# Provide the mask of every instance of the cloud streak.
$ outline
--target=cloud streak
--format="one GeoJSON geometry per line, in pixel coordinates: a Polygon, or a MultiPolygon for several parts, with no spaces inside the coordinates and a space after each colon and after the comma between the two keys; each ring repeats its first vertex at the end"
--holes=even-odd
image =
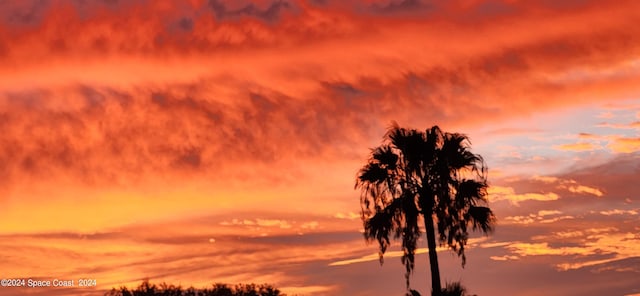
{"type": "MultiPolygon", "coordinates": [[[[367,137],[394,119],[416,124],[412,110],[433,110],[423,115],[444,124],[460,124],[456,118],[465,118],[472,123],[483,119],[478,114],[506,117],[527,113],[539,94],[560,98],[543,104],[572,104],[564,89],[588,92],[591,85],[611,90],[613,95],[627,92],[625,86],[588,74],[567,74],[565,70],[588,64],[594,71],[629,61],[640,46],[617,28],[627,28],[634,10],[611,4],[606,18],[592,2],[574,7],[575,14],[567,15],[557,6],[542,7],[546,18],[557,15],[554,34],[508,34],[490,18],[521,20],[509,30],[525,30],[538,25],[540,16],[524,11],[524,4],[501,4],[491,8],[478,4],[461,11],[459,3],[418,4],[410,1],[370,4],[328,2],[322,5],[282,1],[236,4],[219,1],[162,4],[141,2],[118,3],[55,2],[23,4],[7,0],[0,41],[7,48],[1,59],[10,66],[2,74],[0,106],[4,112],[3,126],[11,131],[2,139],[4,161],[9,163],[3,174],[7,179],[61,173],[92,182],[144,179],[149,174],[215,170],[227,160],[248,159],[267,164],[285,154],[295,157],[323,155],[335,149],[340,157],[353,151],[339,151],[358,143],[368,143],[367,137]],[[467,28],[442,21],[441,12],[451,20],[471,18],[484,33],[495,39],[490,48],[467,28]],[[571,23],[573,18],[590,16],[601,25],[601,32],[589,32],[571,23]],[[405,19],[407,11],[427,16],[417,23],[405,19]],[[557,87],[557,76],[578,77],[557,87]],[[526,89],[533,96],[519,94],[514,101],[514,90],[526,89]],[[117,176],[118,172],[132,172],[134,176],[117,176]],[[333,29],[321,25],[332,19],[333,29]],[[371,50],[375,44],[386,44],[378,50],[371,50]],[[585,75],[596,80],[584,84],[585,75]],[[504,79],[512,80],[508,87],[500,82],[504,79]],[[560,41],[570,35],[575,41],[560,41]],[[405,46],[410,39],[415,46],[405,46]]],[[[620,139],[609,146],[615,151],[634,152],[633,139],[620,139]]],[[[634,71],[627,74],[630,82],[638,78],[634,71]]]]}

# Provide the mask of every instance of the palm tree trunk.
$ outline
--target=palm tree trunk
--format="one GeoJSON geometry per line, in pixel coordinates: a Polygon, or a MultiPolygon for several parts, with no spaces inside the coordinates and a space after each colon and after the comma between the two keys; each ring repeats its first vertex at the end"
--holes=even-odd
{"type": "Polygon", "coordinates": [[[431,272],[432,292],[432,296],[437,296],[441,294],[441,286],[437,253],[436,248],[436,244],[434,224],[433,217],[431,213],[424,215],[425,224],[427,240],[428,248],[429,260],[431,272]]]}

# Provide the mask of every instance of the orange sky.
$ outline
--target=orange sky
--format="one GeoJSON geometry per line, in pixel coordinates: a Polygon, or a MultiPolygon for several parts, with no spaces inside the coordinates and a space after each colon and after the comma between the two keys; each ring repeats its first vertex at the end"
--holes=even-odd
{"type": "MultiPolygon", "coordinates": [[[[360,231],[358,192],[353,190],[356,173],[393,119],[403,127],[426,128],[438,123],[444,130],[466,133],[490,167],[491,201],[500,223],[494,236],[473,239],[464,270],[450,251],[440,251],[443,279],[463,281],[474,295],[526,295],[638,295],[640,189],[636,181],[640,168],[640,1],[397,0],[341,1],[333,0],[147,1],[16,0],[0,2],[0,213],[1,277],[98,278],[97,289],[0,289],[0,295],[101,293],[114,286],[139,283],[142,278],[201,286],[214,282],[270,282],[291,294],[316,295],[398,295],[404,292],[403,268],[393,252],[380,268],[375,245],[366,245],[360,231]]],[[[429,286],[425,255],[420,255],[412,285],[425,294],[429,286]]]]}

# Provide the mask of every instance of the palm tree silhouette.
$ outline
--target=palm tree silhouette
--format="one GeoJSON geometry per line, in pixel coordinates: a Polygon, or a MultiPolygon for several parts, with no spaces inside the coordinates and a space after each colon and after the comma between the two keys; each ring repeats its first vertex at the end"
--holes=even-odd
{"type": "Polygon", "coordinates": [[[442,132],[438,126],[434,126],[424,132],[413,129],[400,128],[395,122],[386,134],[382,145],[372,150],[368,163],[358,173],[355,187],[361,190],[361,204],[365,238],[368,242],[376,240],[379,244],[380,263],[383,264],[383,256],[390,244],[390,236],[396,239],[401,238],[403,254],[401,259],[406,269],[405,273],[407,289],[410,285],[410,275],[413,270],[417,241],[421,234],[419,219],[422,215],[425,227],[431,274],[432,290],[433,296],[442,294],[436,246],[436,232],[441,245],[445,244],[460,255],[463,268],[466,260],[464,252],[468,236],[468,228],[481,231],[486,234],[492,232],[495,219],[492,211],[487,206],[487,168],[481,156],[471,152],[469,139],[463,134],[442,132]]]}

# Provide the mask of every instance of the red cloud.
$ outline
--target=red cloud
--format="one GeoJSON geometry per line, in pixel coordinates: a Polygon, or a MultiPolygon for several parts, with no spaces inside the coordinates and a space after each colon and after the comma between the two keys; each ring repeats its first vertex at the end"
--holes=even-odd
{"type": "Polygon", "coordinates": [[[44,180],[53,176],[88,183],[126,183],[153,178],[230,177],[241,179],[259,176],[265,184],[313,170],[300,166],[300,161],[353,160],[362,157],[361,147],[372,147],[391,119],[413,127],[440,123],[446,130],[504,119],[551,108],[636,94],[640,77],[632,63],[640,54],[639,30],[635,24],[640,10],[636,1],[590,2],[565,6],[548,2],[468,2],[440,2],[431,6],[410,2],[327,2],[320,3],[272,1],[235,3],[218,1],[164,2],[51,2],[43,6],[20,1],[4,1],[0,21],[0,107],[2,128],[0,157],[5,165],[0,171],[4,182],[44,180]],[[261,169],[246,170],[242,163],[273,172],[281,169],[287,173],[261,173],[261,169]]]}

